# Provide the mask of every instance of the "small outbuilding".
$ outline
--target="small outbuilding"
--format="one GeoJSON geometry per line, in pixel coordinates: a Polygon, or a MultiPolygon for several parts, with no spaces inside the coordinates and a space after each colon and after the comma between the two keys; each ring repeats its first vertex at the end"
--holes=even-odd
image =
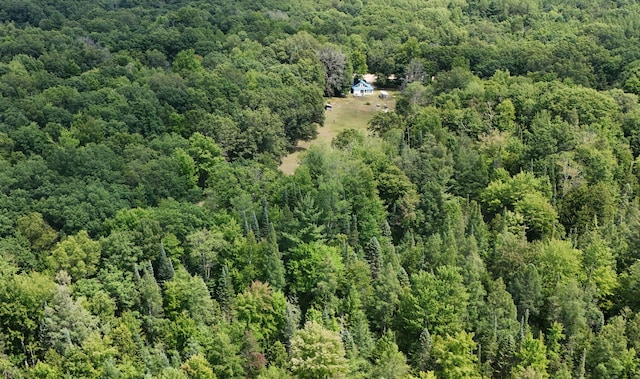
{"type": "Polygon", "coordinates": [[[372,95],[374,90],[373,86],[372,86],[365,81],[361,79],[357,82],[357,83],[352,86],[351,89],[353,96],[363,96],[372,95]]]}
{"type": "Polygon", "coordinates": [[[388,92],[386,91],[380,91],[379,98],[383,99],[387,99],[389,96],[388,92]]]}

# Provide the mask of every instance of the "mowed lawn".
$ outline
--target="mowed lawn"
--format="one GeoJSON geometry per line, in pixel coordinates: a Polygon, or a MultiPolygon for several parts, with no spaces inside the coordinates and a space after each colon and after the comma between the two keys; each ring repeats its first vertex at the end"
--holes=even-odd
{"type": "Polygon", "coordinates": [[[335,98],[327,99],[325,104],[332,104],[332,110],[325,112],[325,121],[324,126],[318,128],[318,134],[315,140],[309,141],[300,141],[297,146],[297,150],[283,158],[282,163],[278,168],[286,174],[293,174],[299,163],[300,155],[312,145],[321,144],[325,144],[329,145],[334,137],[342,130],[352,128],[367,134],[367,130],[368,122],[376,112],[382,112],[386,107],[390,110],[394,109],[396,92],[387,90],[389,94],[389,98],[381,100],[378,96],[380,92],[376,90],[373,95],[362,97],[354,97],[350,95],[344,98],[335,98]]]}

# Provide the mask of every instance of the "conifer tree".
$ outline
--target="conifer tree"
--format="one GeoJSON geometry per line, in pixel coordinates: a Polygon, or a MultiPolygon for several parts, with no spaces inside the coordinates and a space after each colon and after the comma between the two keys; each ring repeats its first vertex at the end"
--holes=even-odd
{"type": "Polygon", "coordinates": [[[275,290],[284,290],[286,284],[285,279],[285,269],[281,254],[277,242],[276,232],[272,225],[270,225],[270,230],[267,243],[268,243],[265,260],[265,279],[275,290]]]}
{"type": "Polygon", "coordinates": [[[367,245],[365,251],[365,256],[370,266],[373,279],[377,277],[382,267],[383,261],[382,249],[376,237],[372,237],[370,241],[367,245]]]}
{"type": "Polygon", "coordinates": [[[175,273],[174,271],[173,264],[170,259],[167,255],[164,246],[162,242],[160,242],[159,256],[156,261],[156,273],[158,282],[161,283],[172,279],[175,273]]]}
{"type": "Polygon", "coordinates": [[[233,285],[232,280],[229,274],[229,269],[226,264],[221,267],[221,273],[220,277],[218,281],[217,296],[221,306],[222,311],[227,315],[230,315],[232,303],[235,296],[235,291],[233,285]]]}
{"type": "Polygon", "coordinates": [[[428,328],[425,327],[422,331],[419,338],[419,348],[416,355],[415,360],[418,368],[422,371],[428,371],[428,369],[432,367],[433,363],[431,355],[431,351],[433,346],[433,342],[430,334],[428,328]]]}
{"type": "Polygon", "coordinates": [[[140,296],[140,304],[142,313],[149,316],[160,316],[163,311],[161,290],[153,274],[153,270],[150,261],[143,270],[143,274],[140,279],[138,287],[140,296]]]}

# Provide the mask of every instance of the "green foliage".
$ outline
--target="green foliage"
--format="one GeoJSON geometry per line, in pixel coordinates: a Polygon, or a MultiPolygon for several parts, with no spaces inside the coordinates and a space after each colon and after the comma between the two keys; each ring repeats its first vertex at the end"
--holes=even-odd
{"type": "Polygon", "coordinates": [[[595,338],[591,347],[587,353],[587,358],[586,362],[592,377],[600,377],[604,378],[621,377],[637,375],[638,369],[638,362],[636,357],[634,357],[635,351],[633,348],[629,349],[627,339],[624,333],[625,327],[625,321],[622,317],[618,316],[611,319],[608,324],[604,326],[599,335],[595,338]]]}
{"type": "MultiPolygon", "coordinates": [[[[426,1],[215,1],[71,1],[45,2],[0,0],[0,372],[10,378],[281,378],[296,377],[543,378],[630,378],[638,376],[640,269],[637,155],[640,151],[640,49],[637,42],[640,7],[636,2],[426,1]],[[320,133],[329,140],[335,128],[323,129],[325,96],[346,96],[353,79],[376,73],[375,86],[391,95],[369,123],[369,136],[353,130],[338,131],[330,147],[311,142],[294,176],[286,176],[276,169],[282,157],[320,133]]],[[[350,98],[342,100],[377,110],[373,100],[350,98]]]]}
{"type": "Polygon", "coordinates": [[[486,301],[481,308],[479,314],[479,318],[476,329],[478,334],[477,340],[482,347],[481,354],[485,354],[485,359],[497,368],[508,366],[510,362],[502,358],[508,354],[508,349],[507,342],[513,339],[516,335],[519,325],[517,321],[517,312],[511,296],[506,290],[502,277],[495,281],[489,287],[486,301]]]}
{"type": "Polygon", "coordinates": [[[99,242],[91,240],[86,231],[81,231],[75,236],[71,236],[58,243],[51,252],[51,254],[48,258],[50,267],[56,271],[65,270],[76,280],[95,274],[100,257],[101,251],[99,242]]]}
{"type": "Polygon", "coordinates": [[[81,299],[74,301],[71,297],[69,290],[65,285],[60,285],[49,304],[44,308],[44,317],[41,324],[41,331],[43,334],[43,341],[47,347],[53,348],[57,352],[64,355],[75,346],[82,345],[89,336],[92,330],[96,328],[96,320],[80,303],[81,299]]]}
{"type": "Polygon", "coordinates": [[[4,261],[0,260],[2,271],[2,279],[0,283],[2,287],[2,302],[8,306],[0,308],[4,351],[13,355],[21,361],[28,362],[27,358],[33,361],[35,355],[27,356],[24,347],[29,346],[33,353],[40,352],[43,348],[38,342],[39,326],[44,316],[44,305],[52,299],[55,292],[55,285],[50,279],[39,273],[25,274],[15,274],[15,269],[11,267],[4,261]]]}
{"type": "Polygon", "coordinates": [[[281,253],[277,244],[277,239],[275,235],[275,231],[272,229],[270,233],[267,255],[265,258],[264,269],[266,282],[270,284],[274,288],[278,290],[284,290],[286,284],[285,277],[285,273],[286,273],[281,253]]]}
{"type": "Polygon", "coordinates": [[[372,301],[369,305],[370,309],[370,316],[372,320],[372,324],[377,326],[379,330],[386,330],[392,324],[394,319],[397,314],[397,310],[400,300],[401,295],[403,290],[400,283],[397,272],[390,263],[384,266],[373,283],[372,301]]]}
{"type": "Polygon", "coordinates": [[[595,222],[600,225],[605,225],[612,221],[615,207],[615,196],[612,187],[604,183],[599,183],[592,186],[589,186],[584,184],[573,189],[564,197],[559,205],[559,211],[560,219],[567,230],[574,229],[583,233],[591,225],[595,222]]]}
{"type": "Polygon", "coordinates": [[[462,277],[457,267],[441,266],[433,273],[422,271],[412,276],[411,281],[411,288],[404,289],[400,302],[399,314],[396,320],[401,337],[400,341],[402,349],[416,350],[417,339],[410,336],[419,336],[426,324],[431,332],[439,335],[454,334],[465,328],[464,321],[466,314],[467,301],[469,296],[462,282],[462,277]]]}
{"type": "Polygon", "coordinates": [[[55,231],[46,223],[40,213],[31,213],[16,219],[16,229],[17,233],[27,239],[30,243],[32,249],[39,252],[42,252],[50,249],[57,238],[55,231]]]}
{"type": "Polygon", "coordinates": [[[598,298],[605,298],[613,293],[618,284],[615,266],[615,260],[611,249],[601,235],[598,229],[587,232],[583,237],[584,239],[583,258],[583,266],[587,276],[587,282],[595,286],[598,298]]]}
{"type": "Polygon", "coordinates": [[[179,368],[185,373],[188,378],[193,379],[216,379],[216,376],[213,371],[206,359],[200,355],[194,355],[184,362],[179,368]]]}
{"type": "Polygon", "coordinates": [[[541,275],[541,281],[543,288],[547,295],[551,294],[558,283],[566,283],[567,279],[572,279],[580,281],[583,280],[584,276],[582,265],[582,258],[583,252],[573,248],[569,241],[551,240],[543,245],[540,252],[535,258],[539,272],[541,275]]]}
{"type": "Polygon", "coordinates": [[[341,131],[340,131],[332,141],[332,147],[339,149],[346,149],[356,147],[363,144],[365,139],[364,135],[356,129],[346,129],[341,131]]]}
{"type": "Polygon", "coordinates": [[[481,378],[475,363],[477,358],[473,353],[476,348],[476,344],[473,340],[473,334],[469,334],[463,331],[451,336],[447,334],[444,338],[438,335],[434,337],[432,353],[438,368],[435,373],[445,378],[481,378]]]}
{"type": "Polygon", "coordinates": [[[276,340],[278,336],[278,332],[284,327],[286,310],[286,301],[282,292],[274,292],[268,284],[264,284],[256,280],[248,287],[246,291],[238,295],[234,303],[234,309],[235,317],[246,329],[250,331],[257,341],[263,343],[263,346],[268,346],[276,340]]]}
{"type": "Polygon", "coordinates": [[[167,281],[163,284],[164,288],[163,297],[163,307],[168,318],[174,320],[185,311],[193,320],[209,325],[213,323],[219,312],[218,305],[210,296],[209,291],[204,282],[200,277],[193,277],[187,272],[183,268],[179,268],[171,281],[167,281]]]}
{"type": "Polygon", "coordinates": [[[328,299],[336,289],[338,277],[343,273],[344,267],[341,256],[336,248],[317,243],[301,244],[289,252],[289,257],[288,270],[290,277],[288,278],[289,288],[292,293],[297,294],[306,306],[314,299],[320,302],[327,301],[328,299]]]}
{"type": "Polygon", "coordinates": [[[557,212],[548,200],[549,187],[544,181],[528,173],[521,173],[511,178],[505,171],[497,171],[498,179],[491,182],[483,192],[481,196],[489,215],[493,215],[504,210],[516,211],[516,215],[521,215],[527,231],[527,236],[531,239],[536,239],[552,235],[558,219],[557,212]]]}
{"type": "Polygon", "coordinates": [[[528,330],[521,343],[520,349],[516,355],[520,363],[512,369],[512,375],[515,377],[531,377],[548,378],[547,368],[548,362],[546,354],[546,348],[542,335],[538,338],[533,338],[532,332],[528,330]]]}
{"type": "Polygon", "coordinates": [[[324,328],[320,325],[312,321],[305,324],[304,328],[296,332],[291,340],[290,357],[292,370],[299,378],[323,378],[330,377],[335,378],[344,377],[348,367],[343,344],[338,334],[324,328]]]}
{"type": "Polygon", "coordinates": [[[140,297],[140,313],[150,316],[159,316],[163,312],[162,303],[162,296],[156,280],[148,267],[144,267],[142,276],[139,279],[137,286],[140,297]]]}
{"type": "Polygon", "coordinates": [[[407,365],[405,356],[398,350],[398,346],[394,343],[391,335],[388,333],[377,341],[376,347],[373,354],[375,358],[375,360],[371,378],[406,378],[409,372],[409,366],[407,365]]]}
{"type": "Polygon", "coordinates": [[[207,359],[210,363],[217,377],[224,378],[233,378],[242,375],[244,371],[240,354],[240,346],[234,342],[227,327],[221,326],[215,333],[212,339],[209,343],[207,355],[207,359]]]}
{"type": "Polygon", "coordinates": [[[557,224],[558,216],[556,211],[550,203],[539,192],[524,195],[522,199],[515,204],[515,212],[521,214],[523,217],[528,236],[532,239],[539,239],[553,235],[557,224]]]}
{"type": "Polygon", "coordinates": [[[325,96],[329,97],[342,95],[349,82],[348,80],[351,76],[350,69],[347,65],[346,56],[340,49],[332,46],[324,46],[317,52],[319,61],[321,62],[324,68],[326,84],[325,85],[325,96]]]}
{"type": "Polygon", "coordinates": [[[368,131],[376,135],[383,136],[391,131],[403,128],[403,121],[401,117],[396,113],[391,112],[391,113],[376,113],[369,123],[368,131]]]}
{"type": "Polygon", "coordinates": [[[225,241],[223,232],[218,230],[214,231],[205,229],[195,232],[186,237],[190,246],[188,258],[194,267],[197,267],[197,271],[207,282],[211,277],[211,271],[218,259],[219,251],[228,248],[228,243],[225,241]]]}

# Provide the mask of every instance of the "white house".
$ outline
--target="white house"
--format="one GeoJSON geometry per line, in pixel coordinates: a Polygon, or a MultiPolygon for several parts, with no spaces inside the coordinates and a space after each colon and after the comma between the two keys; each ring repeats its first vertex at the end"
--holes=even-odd
{"type": "Polygon", "coordinates": [[[361,96],[372,95],[374,90],[373,86],[372,86],[365,81],[361,79],[357,82],[357,83],[352,86],[351,89],[353,96],[361,96]]]}

